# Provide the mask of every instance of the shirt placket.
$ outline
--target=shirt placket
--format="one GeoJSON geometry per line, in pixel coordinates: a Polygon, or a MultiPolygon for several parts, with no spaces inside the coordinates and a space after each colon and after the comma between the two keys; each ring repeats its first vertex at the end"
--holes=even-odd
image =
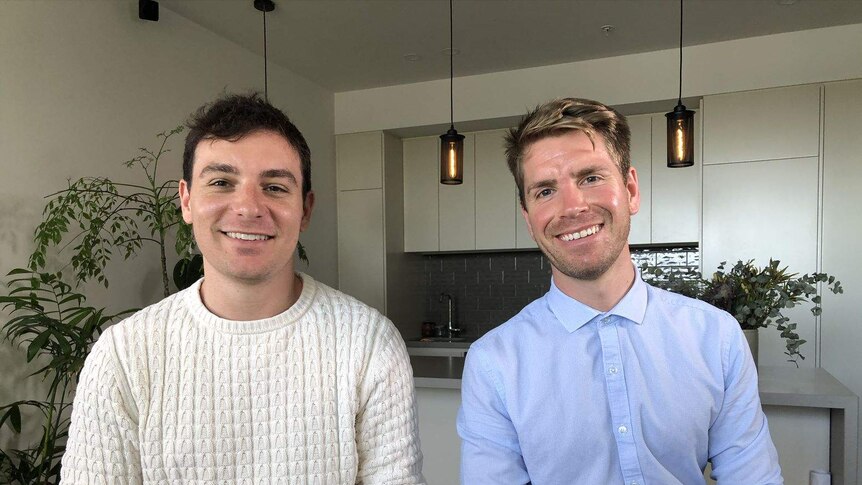
{"type": "Polygon", "coordinates": [[[644,481],[638,460],[630,411],[628,392],[625,379],[618,331],[617,318],[606,315],[600,318],[598,325],[598,331],[602,348],[603,374],[605,379],[608,396],[609,409],[612,422],[611,429],[616,441],[622,474],[626,485],[643,485],[644,481]]]}

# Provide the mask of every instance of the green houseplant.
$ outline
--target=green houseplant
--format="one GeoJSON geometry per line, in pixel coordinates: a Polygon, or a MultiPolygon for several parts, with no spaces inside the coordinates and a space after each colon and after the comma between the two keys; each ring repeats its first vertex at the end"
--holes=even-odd
{"type": "Polygon", "coordinates": [[[754,330],[767,327],[774,327],[786,341],[786,354],[789,361],[798,365],[798,359],[805,359],[798,349],[806,342],[796,333],[797,323],[783,313],[786,309],[809,303],[811,312],[815,317],[821,314],[821,297],[817,287],[821,283],[834,294],[844,293],[839,280],[825,273],[799,274],[789,272],[787,267],[780,267],[780,261],[770,259],[769,263],[762,267],[754,264],[753,260],[737,262],[728,270],[724,261],[720,264],[717,271],[707,279],[695,270],[668,270],[653,266],[642,266],[642,274],[645,280],[655,286],[707,302],[733,315],[743,330],[754,330]]]}
{"type": "Polygon", "coordinates": [[[60,463],[69,426],[74,387],[90,348],[105,326],[135,311],[131,308],[115,313],[88,305],[85,296],[76,289],[92,279],[108,287],[105,269],[115,254],[129,260],[145,245],[154,244],[158,246],[163,290],[166,297],[170,291],[167,267],[168,238],[175,237],[175,249],[181,260],[173,271],[176,282],[193,281],[200,275],[200,257],[192,257],[193,243],[190,227],[184,223],[177,205],[177,180],[161,181],[158,176],[159,162],[168,150],[166,146],[171,137],[181,132],[182,127],[158,135],[160,142],[158,150],[140,149],[139,155],[125,162],[126,167],[141,170],[144,183],[118,183],[103,177],[85,177],[69,183],[67,188],[50,195],[43,212],[43,219],[35,231],[35,246],[26,268],[16,268],[9,273],[8,292],[0,297],[0,303],[10,318],[2,324],[2,338],[9,343],[26,349],[26,361],[37,369],[32,373],[49,383],[45,400],[21,400],[0,406],[0,430],[9,429],[21,434],[23,418],[35,416],[40,421],[42,436],[26,450],[0,450],[0,483],[58,483],[60,475],[60,463]],[[48,261],[59,261],[60,268],[49,267],[48,261]]]}

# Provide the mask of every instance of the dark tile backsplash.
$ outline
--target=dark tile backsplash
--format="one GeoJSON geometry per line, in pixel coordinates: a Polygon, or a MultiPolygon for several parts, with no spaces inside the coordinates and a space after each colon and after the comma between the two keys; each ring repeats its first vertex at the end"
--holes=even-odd
{"type": "MultiPolygon", "coordinates": [[[[467,254],[434,254],[424,256],[425,320],[436,322],[440,328],[447,326],[448,308],[446,299],[440,297],[443,292],[453,297],[453,323],[463,329],[462,336],[478,337],[517,314],[527,304],[543,295],[550,287],[551,270],[549,262],[540,251],[467,254]]],[[[644,263],[666,267],[699,267],[699,253],[696,247],[662,248],[632,249],[632,260],[639,267],[644,263]]]]}

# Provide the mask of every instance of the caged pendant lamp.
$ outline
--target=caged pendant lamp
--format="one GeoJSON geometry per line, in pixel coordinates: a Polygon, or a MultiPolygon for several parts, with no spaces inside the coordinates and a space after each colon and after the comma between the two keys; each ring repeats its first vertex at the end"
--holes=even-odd
{"type": "Polygon", "coordinates": [[[268,103],[268,72],[267,67],[268,63],[267,52],[267,37],[266,16],[267,12],[272,12],[275,8],[275,3],[271,0],[254,0],[253,3],[255,9],[262,12],[263,20],[263,36],[264,58],[264,98],[268,103]]]}
{"type": "Polygon", "coordinates": [[[678,102],[673,111],[665,114],[667,121],[667,167],[672,168],[691,167],[694,163],[694,112],[686,108],[681,102],[682,84],[682,50],[683,28],[683,0],[680,0],[680,32],[679,53],[680,57],[679,66],[679,91],[678,102]]]}
{"type": "Polygon", "coordinates": [[[463,157],[464,135],[458,134],[454,127],[453,75],[453,36],[452,32],[453,28],[453,0],[449,0],[449,4],[450,22],[449,20],[450,34],[450,46],[449,50],[450,66],[450,128],[445,134],[440,135],[441,143],[440,160],[441,170],[440,183],[448,185],[457,185],[463,183],[463,157]]]}

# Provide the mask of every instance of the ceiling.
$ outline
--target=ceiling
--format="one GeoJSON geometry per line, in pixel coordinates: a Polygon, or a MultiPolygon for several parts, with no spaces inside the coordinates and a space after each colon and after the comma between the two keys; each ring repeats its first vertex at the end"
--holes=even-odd
{"type": "MultiPolygon", "coordinates": [[[[449,16],[447,0],[275,0],[276,10],[267,14],[268,59],[335,92],[448,78],[449,16]],[[405,60],[406,55],[419,56],[418,61],[405,60]]],[[[679,46],[679,2],[672,0],[454,0],[454,47],[459,52],[454,58],[455,77],[658,50],[679,46]],[[613,25],[611,33],[602,32],[603,25],[613,25]]],[[[749,37],[862,22],[862,0],[685,0],[684,46],[749,37]]],[[[160,5],[258,54],[263,55],[262,13],[253,8],[253,0],[161,0],[160,5]]]]}

